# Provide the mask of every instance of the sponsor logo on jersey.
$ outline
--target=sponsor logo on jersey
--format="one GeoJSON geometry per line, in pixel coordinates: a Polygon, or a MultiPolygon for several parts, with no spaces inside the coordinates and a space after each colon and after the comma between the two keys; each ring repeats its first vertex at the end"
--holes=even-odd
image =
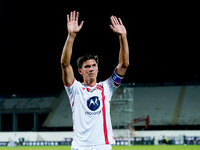
{"type": "Polygon", "coordinates": [[[87,100],[87,107],[92,111],[96,111],[100,106],[100,102],[99,97],[95,96],[93,97],[91,97],[91,98],[87,100]]]}
{"type": "Polygon", "coordinates": [[[101,113],[101,109],[100,111],[93,112],[89,112],[87,111],[86,110],[85,115],[99,115],[101,113]]]}

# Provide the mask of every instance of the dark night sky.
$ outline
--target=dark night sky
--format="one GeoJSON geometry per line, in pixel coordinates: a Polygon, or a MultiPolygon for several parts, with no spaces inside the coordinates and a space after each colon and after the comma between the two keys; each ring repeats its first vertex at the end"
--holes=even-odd
{"type": "Polygon", "coordinates": [[[142,3],[131,2],[123,4],[111,2],[103,3],[102,1],[89,3],[85,2],[80,3],[76,2],[41,2],[31,1],[22,2],[5,0],[5,1],[0,0],[0,65],[0,94],[26,94],[49,93],[58,93],[63,87],[61,76],[60,58],[63,46],[67,37],[67,24],[66,15],[71,11],[75,10],[80,12],[79,23],[83,20],[84,24],[80,32],[77,36],[74,44],[71,64],[73,66],[76,78],[82,81],[82,77],[77,73],[76,61],[78,57],[86,53],[94,53],[99,55],[100,59],[98,81],[104,80],[108,78],[118,63],[119,43],[118,36],[113,33],[110,29],[110,16],[115,15],[121,18],[123,23],[127,29],[130,54],[130,64],[123,82],[125,83],[156,82],[167,82],[190,81],[200,80],[199,75],[200,75],[198,59],[198,55],[199,47],[197,43],[199,34],[197,32],[198,21],[196,4],[170,3],[142,3]]]}

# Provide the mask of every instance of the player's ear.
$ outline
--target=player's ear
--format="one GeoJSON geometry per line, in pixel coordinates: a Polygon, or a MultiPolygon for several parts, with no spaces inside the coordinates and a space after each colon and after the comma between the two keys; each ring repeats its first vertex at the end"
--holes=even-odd
{"type": "Polygon", "coordinates": [[[83,75],[82,74],[82,71],[79,67],[78,70],[79,74],[83,75]]]}

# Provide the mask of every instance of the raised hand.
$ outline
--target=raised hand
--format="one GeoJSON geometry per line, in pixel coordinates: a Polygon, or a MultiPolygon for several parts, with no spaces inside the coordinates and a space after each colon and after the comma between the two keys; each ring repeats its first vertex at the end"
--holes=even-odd
{"type": "Polygon", "coordinates": [[[110,25],[110,27],[114,33],[118,34],[119,35],[126,35],[127,34],[126,29],[123,24],[120,18],[117,19],[116,16],[112,16],[110,17],[112,25],[110,25]]]}
{"type": "Polygon", "coordinates": [[[75,10],[73,13],[72,11],[69,18],[69,15],[67,15],[67,23],[68,33],[75,33],[79,32],[83,25],[84,21],[81,22],[79,26],[78,23],[79,12],[76,13],[75,10]]]}

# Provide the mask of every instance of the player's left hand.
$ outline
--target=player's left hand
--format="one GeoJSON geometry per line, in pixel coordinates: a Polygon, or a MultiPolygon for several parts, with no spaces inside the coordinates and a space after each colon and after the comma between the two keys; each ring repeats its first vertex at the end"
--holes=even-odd
{"type": "Polygon", "coordinates": [[[110,24],[110,27],[114,33],[118,34],[119,35],[127,35],[126,29],[123,24],[120,18],[116,19],[118,18],[116,16],[112,16],[110,17],[112,24],[111,26],[110,24]]]}

